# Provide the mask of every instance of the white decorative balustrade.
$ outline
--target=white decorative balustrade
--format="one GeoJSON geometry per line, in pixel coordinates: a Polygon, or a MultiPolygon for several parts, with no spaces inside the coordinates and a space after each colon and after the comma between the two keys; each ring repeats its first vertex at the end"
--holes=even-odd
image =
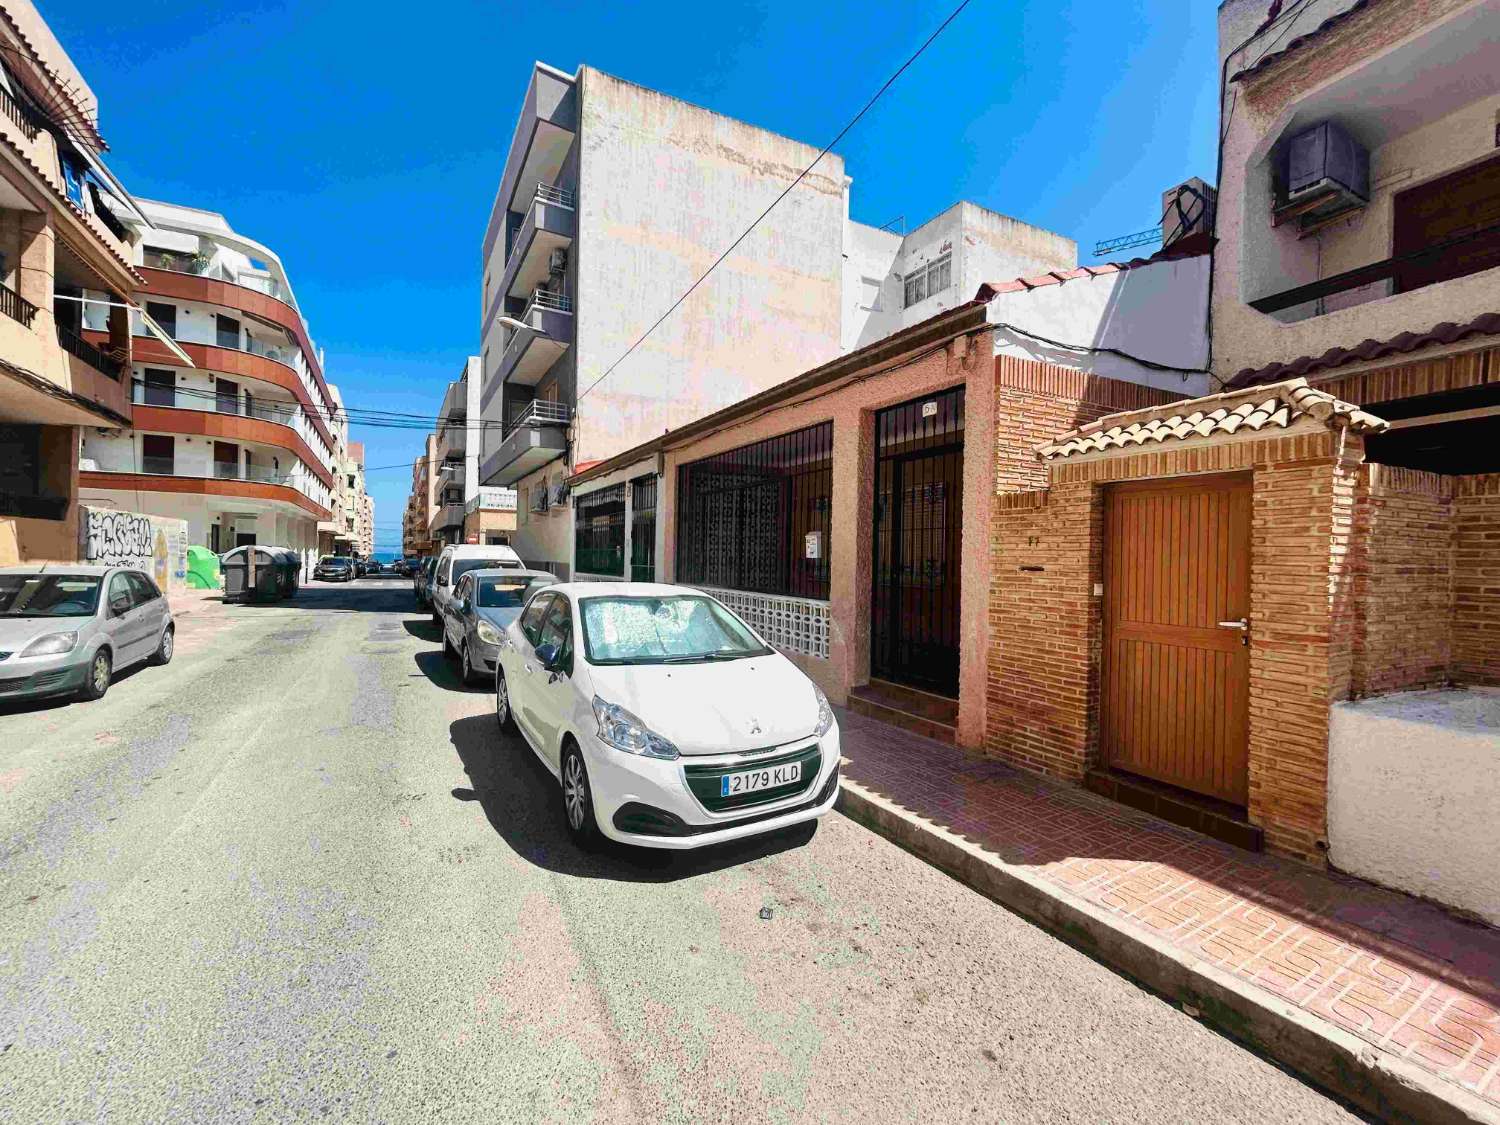
{"type": "Polygon", "coordinates": [[[741,617],[769,643],[777,649],[825,660],[829,658],[830,616],[829,602],[795,597],[707,587],[699,587],[706,593],[719,600],[741,617]]]}

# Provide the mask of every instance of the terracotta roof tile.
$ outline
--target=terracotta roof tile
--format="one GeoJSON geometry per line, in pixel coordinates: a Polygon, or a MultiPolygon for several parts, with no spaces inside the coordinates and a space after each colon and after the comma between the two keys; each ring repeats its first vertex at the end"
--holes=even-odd
{"type": "Polygon", "coordinates": [[[1348,8],[1328,17],[1321,24],[1305,33],[1291,39],[1282,48],[1263,55],[1249,66],[1237,72],[1230,78],[1231,82],[1240,81],[1264,71],[1323,35],[1369,5],[1372,0],[1358,0],[1348,8]]]}
{"type": "Polygon", "coordinates": [[[1267,428],[1287,428],[1308,417],[1332,427],[1346,427],[1363,432],[1378,432],[1387,428],[1387,422],[1331,395],[1310,387],[1304,379],[1294,379],[1272,386],[1229,392],[1135,411],[1111,414],[1036,447],[1039,455],[1047,460],[1120,448],[1267,428]]]}
{"type": "Polygon", "coordinates": [[[1483,314],[1463,324],[1443,322],[1422,333],[1404,332],[1385,340],[1366,339],[1352,348],[1335,347],[1317,356],[1303,356],[1290,362],[1275,363],[1258,368],[1244,368],[1227,381],[1226,387],[1235,389],[1277,382],[1352,363],[1371,361],[1385,356],[1408,353],[1425,347],[1452,344],[1476,335],[1500,335],[1500,312],[1483,314]]]}
{"type": "Polygon", "coordinates": [[[1000,294],[1029,291],[1043,287],[1062,284],[1071,280],[1097,277],[1159,263],[1204,255],[1212,251],[1215,241],[1211,235],[1195,234],[1182,239],[1146,258],[1137,258],[1124,262],[1106,262],[1065,271],[1051,271],[1041,274],[1002,281],[983,283],[976,296],[976,300],[987,301],[1000,294]]]}

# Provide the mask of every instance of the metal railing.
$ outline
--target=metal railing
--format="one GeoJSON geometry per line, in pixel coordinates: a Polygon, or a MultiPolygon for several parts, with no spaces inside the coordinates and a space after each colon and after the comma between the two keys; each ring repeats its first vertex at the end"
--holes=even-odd
{"type": "Polygon", "coordinates": [[[57,331],[59,342],[63,349],[107,376],[118,380],[123,369],[123,364],[105,353],[62,324],[57,324],[57,331]]]}
{"type": "Polygon", "coordinates": [[[533,200],[571,208],[576,208],[576,197],[573,192],[544,182],[538,182],[533,200]]]}
{"type": "Polygon", "coordinates": [[[502,437],[502,441],[508,438],[515,430],[524,426],[534,426],[553,424],[567,424],[570,420],[570,409],[567,404],[534,399],[515,413],[505,427],[502,437]]]}
{"type": "Polygon", "coordinates": [[[517,494],[515,489],[495,488],[482,488],[465,504],[465,511],[469,513],[479,510],[515,511],[517,507],[517,494]]]}
{"type": "Polygon", "coordinates": [[[528,302],[522,319],[535,308],[572,313],[573,308],[571,298],[565,295],[539,288],[534,290],[528,302]]]}
{"type": "Polygon", "coordinates": [[[37,307],[6,286],[0,284],[0,312],[30,328],[37,311],[37,307]]]}
{"type": "Polygon", "coordinates": [[[213,391],[159,385],[132,379],[132,403],[139,405],[156,406],[236,415],[293,427],[306,414],[297,404],[281,404],[272,400],[217,394],[213,391]]]}
{"type": "Polygon", "coordinates": [[[7,91],[0,87],[0,111],[22,130],[28,139],[35,140],[38,134],[39,127],[30,110],[18,101],[7,91]]]}

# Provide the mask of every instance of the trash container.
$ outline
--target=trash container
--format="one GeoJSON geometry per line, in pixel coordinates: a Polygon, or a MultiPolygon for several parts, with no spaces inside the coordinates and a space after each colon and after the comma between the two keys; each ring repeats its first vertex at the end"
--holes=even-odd
{"type": "Polygon", "coordinates": [[[300,575],[302,563],[301,556],[296,550],[288,548],[274,548],[273,550],[277,556],[278,580],[280,597],[294,597],[300,587],[300,575]]]}
{"type": "Polygon", "coordinates": [[[205,589],[218,589],[220,585],[220,561],[218,556],[207,548],[200,546],[188,546],[188,563],[186,583],[190,588],[205,589]]]}
{"type": "Polygon", "coordinates": [[[286,560],[282,549],[259,545],[251,546],[247,545],[230,550],[221,557],[225,601],[237,601],[278,600],[286,595],[286,560]]]}

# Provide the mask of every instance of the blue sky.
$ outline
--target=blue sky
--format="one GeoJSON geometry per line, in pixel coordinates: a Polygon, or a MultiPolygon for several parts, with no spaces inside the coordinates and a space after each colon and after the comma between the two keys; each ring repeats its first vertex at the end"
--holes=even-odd
{"type": "MultiPolygon", "coordinates": [[[[480,242],[530,65],[537,58],[571,72],[581,62],[821,147],[955,5],[876,0],[729,4],[440,2],[430,5],[337,2],[279,3],[148,0],[130,7],[38,0],[38,6],[99,96],[111,167],[135,194],[221,211],[238,230],[278,250],[346,403],[394,411],[435,414],[444,385],[478,347],[480,242]]],[[[838,147],[854,180],[852,215],[877,226],[903,215],[911,228],[962,197],[1075,238],[1086,262],[1096,240],[1155,224],[1161,190],[1191,175],[1214,175],[1216,6],[1209,0],[976,0],[838,147]]],[[[365,442],[381,553],[396,551],[410,473],[378,467],[409,462],[419,452],[421,432],[355,427],[354,438],[365,442]]],[[[747,223],[765,205],[746,200],[747,223]]],[[[642,328],[662,310],[641,309],[642,328]]]]}

